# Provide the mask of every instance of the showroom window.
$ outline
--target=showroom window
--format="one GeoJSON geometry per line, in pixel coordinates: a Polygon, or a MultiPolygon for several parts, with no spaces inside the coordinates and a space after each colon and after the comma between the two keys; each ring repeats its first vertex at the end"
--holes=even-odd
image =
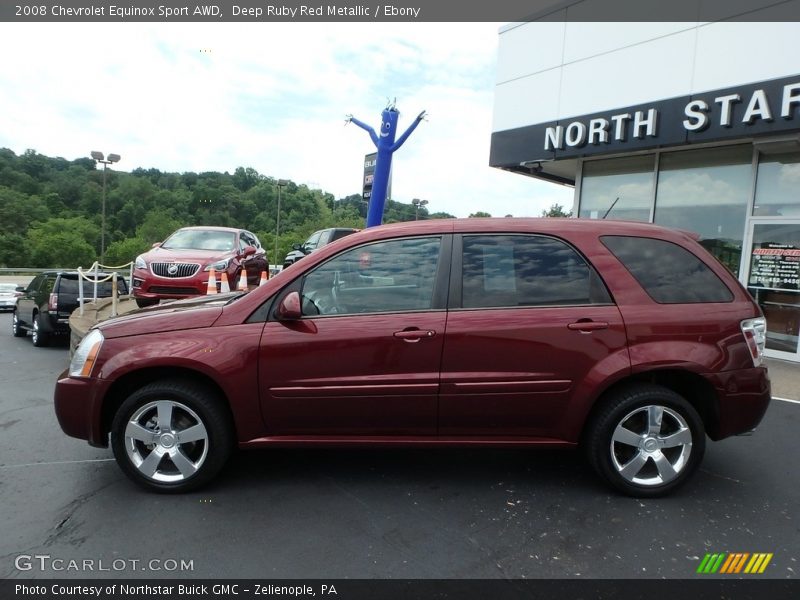
{"type": "Polygon", "coordinates": [[[544,236],[520,235],[477,235],[463,237],[463,254],[462,307],[470,308],[570,305],[581,305],[611,302],[605,287],[594,272],[574,249],[562,241],[544,236]]]}
{"type": "Polygon", "coordinates": [[[699,234],[701,244],[715,256],[733,273],[738,273],[741,256],[748,202],[752,191],[752,148],[749,144],[728,147],[663,153],[660,158],[654,222],[668,227],[692,231],[699,234]]]}
{"type": "Polygon", "coordinates": [[[335,257],[316,268],[305,278],[302,290],[302,313],[307,316],[397,312],[431,309],[441,242],[440,237],[428,237],[386,241],[356,247],[335,257]]]}
{"type": "Polygon", "coordinates": [[[767,153],[761,153],[758,168],[753,216],[767,216],[800,218],[800,191],[800,152],[767,153]]]}
{"type": "Polygon", "coordinates": [[[630,220],[650,222],[653,197],[655,159],[654,155],[589,161],[583,163],[582,174],[579,218],[630,220]]]}

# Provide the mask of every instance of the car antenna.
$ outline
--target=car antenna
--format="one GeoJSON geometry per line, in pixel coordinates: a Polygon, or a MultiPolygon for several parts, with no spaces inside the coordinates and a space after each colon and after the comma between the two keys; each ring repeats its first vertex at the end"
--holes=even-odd
{"type": "Polygon", "coordinates": [[[619,199],[619,197],[617,197],[603,216],[602,219],[604,220],[608,215],[611,211],[619,199]]]}

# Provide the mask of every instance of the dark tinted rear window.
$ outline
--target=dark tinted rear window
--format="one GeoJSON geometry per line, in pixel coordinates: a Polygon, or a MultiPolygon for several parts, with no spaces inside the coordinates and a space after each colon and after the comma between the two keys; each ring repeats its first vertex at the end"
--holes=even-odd
{"type": "Polygon", "coordinates": [[[604,236],[600,239],[605,245],[624,265],[654,301],[665,304],[731,302],[734,295],[712,270],[696,256],[684,248],[671,242],[650,238],[619,236],[604,236]]]}
{"type": "MultiPolygon", "coordinates": [[[[78,278],[71,278],[63,275],[60,280],[58,292],[60,294],[79,296],[78,278]]],[[[110,297],[112,294],[112,282],[110,281],[98,283],[97,290],[98,297],[110,297]]],[[[94,294],[94,283],[84,280],[83,287],[83,293],[85,298],[91,298],[94,294]]],[[[125,279],[119,278],[117,281],[119,294],[127,294],[127,285],[125,279]]]]}

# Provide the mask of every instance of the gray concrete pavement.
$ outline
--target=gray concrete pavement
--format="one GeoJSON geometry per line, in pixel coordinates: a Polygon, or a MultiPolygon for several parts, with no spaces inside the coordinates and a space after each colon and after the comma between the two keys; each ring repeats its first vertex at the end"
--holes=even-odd
{"type": "MultiPolygon", "coordinates": [[[[509,450],[269,450],[238,453],[216,484],[196,493],[170,497],[144,492],[124,478],[109,452],[62,435],[52,410],[53,383],[68,362],[66,346],[35,349],[29,340],[10,336],[10,315],[0,313],[0,577],[38,577],[463,578],[607,578],[691,578],[705,552],[775,552],[765,578],[796,578],[800,545],[797,507],[800,503],[800,471],[794,466],[800,405],[774,401],[756,435],[709,444],[703,467],[688,485],[670,498],[644,501],[614,495],[598,481],[577,452],[509,450]],[[61,560],[127,561],[122,572],[31,570],[16,569],[19,555],[46,555],[61,560]],[[168,560],[192,561],[191,571],[147,570],[169,565],[168,560]]],[[[788,364],[774,367],[777,389],[787,396],[793,389],[782,384],[788,364]]]]}

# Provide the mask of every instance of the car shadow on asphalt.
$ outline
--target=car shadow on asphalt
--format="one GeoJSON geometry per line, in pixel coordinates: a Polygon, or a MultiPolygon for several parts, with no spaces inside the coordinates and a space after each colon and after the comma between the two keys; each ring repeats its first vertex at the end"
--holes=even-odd
{"type": "Polygon", "coordinates": [[[441,486],[491,488],[497,485],[531,487],[541,491],[580,488],[596,492],[603,489],[579,451],[571,449],[419,448],[272,448],[237,452],[232,458],[219,481],[221,488],[230,485],[256,487],[298,483],[305,481],[334,480],[349,484],[378,484],[383,482],[410,487],[429,487],[433,484],[441,486]]]}

